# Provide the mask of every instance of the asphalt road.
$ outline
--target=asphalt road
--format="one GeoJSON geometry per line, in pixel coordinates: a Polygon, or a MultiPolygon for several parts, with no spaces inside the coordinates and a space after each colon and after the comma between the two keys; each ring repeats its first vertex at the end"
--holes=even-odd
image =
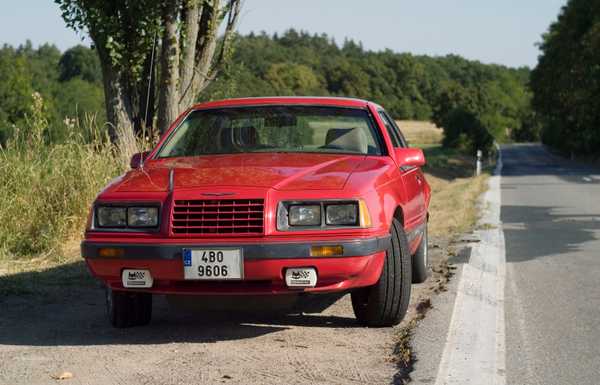
{"type": "Polygon", "coordinates": [[[600,384],[600,168],[585,165],[559,157],[537,143],[502,146],[503,165],[499,182],[490,184],[490,190],[484,198],[484,213],[467,257],[450,259],[457,267],[457,275],[446,292],[433,300],[433,308],[415,331],[413,342],[416,361],[411,375],[413,383],[424,384],[569,385],[600,384]],[[488,235],[495,233],[500,235],[495,251],[488,235]],[[496,218],[499,228],[494,224],[485,226],[491,218],[496,218]],[[490,193],[500,199],[489,199],[490,193]],[[492,312],[500,315],[495,321],[492,312]],[[497,214],[490,216],[490,209],[497,214]]]}
{"type": "Polygon", "coordinates": [[[600,384],[600,171],[556,156],[540,145],[511,145],[502,148],[504,163],[501,185],[501,216],[505,237],[507,270],[505,298],[506,337],[506,367],[508,384],[600,384]]]}

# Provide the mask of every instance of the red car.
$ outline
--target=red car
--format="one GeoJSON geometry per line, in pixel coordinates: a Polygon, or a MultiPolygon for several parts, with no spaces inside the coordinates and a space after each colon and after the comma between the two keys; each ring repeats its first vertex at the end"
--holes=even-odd
{"type": "Polygon", "coordinates": [[[393,119],[379,105],[363,100],[340,98],[271,97],[224,100],[199,104],[182,114],[151,152],[134,155],[130,171],[114,180],[100,193],[94,203],[81,250],[91,273],[106,283],[107,305],[110,320],[116,328],[147,324],[152,315],[152,294],[211,295],[297,295],[301,293],[350,293],[355,314],[360,323],[370,326],[392,326],[401,321],[407,309],[412,283],[425,281],[427,274],[427,228],[430,188],[420,168],[426,163],[421,149],[410,148],[393,119]]]}

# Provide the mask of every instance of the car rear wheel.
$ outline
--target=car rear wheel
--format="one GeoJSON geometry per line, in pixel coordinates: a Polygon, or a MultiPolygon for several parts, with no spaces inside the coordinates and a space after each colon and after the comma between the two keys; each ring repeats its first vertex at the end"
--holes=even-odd
{"type": "Polygon", "coordinates": [[[391,245],[387,251],[380,279],[375,285],[357,290],[351,293],[352,304],[356,318],[362,324],[373,327],[393,326],[401,322],[407,310],[410,298],[411,286],[411,257],[403,226],[394,218],[391,231],[391,245]]]}
{"type": "Polygon", "coordinates": [[[115,291],[107,287],[106,290],[106,305],[108,318],[112,325],[117,328],[122,328],[145,325],[150,322],[152,314],[152,295],[148,293],[135,293],[120,291],[115,291]]]}
{"type": "Polygon", "coordinates": [[[412,283],[422,283],[426,280],[429,275],[428,258],[428,236],[427,223],[425,226],[421,242],[416,252],[412,257],[412,283]]]}

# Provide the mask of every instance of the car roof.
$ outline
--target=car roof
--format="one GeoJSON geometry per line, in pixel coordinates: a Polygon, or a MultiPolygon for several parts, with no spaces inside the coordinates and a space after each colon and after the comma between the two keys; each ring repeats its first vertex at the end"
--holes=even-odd
{"type": "Polygon", "coordinates": [[[261,97],[239,98],[226,99],[206,102],[194,105],[191,109],[201,109],[227,107],[266,105],[313,105],[332,106],[358,108],[366,108],[370,102],[366,100],[352,98],[338,97],[315,97],[309,96],[305,97],[291,96],[276,96],[272,97],[261,97]]]}

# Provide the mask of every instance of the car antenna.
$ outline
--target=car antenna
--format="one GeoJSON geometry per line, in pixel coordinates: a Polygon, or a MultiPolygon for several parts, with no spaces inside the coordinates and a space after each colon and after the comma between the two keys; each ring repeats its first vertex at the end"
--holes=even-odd
{"type": "MultiPolygon", "coordinates": [[[[152,81],[154,63],[155,51],[156,45],[157,31],[155,31],[152,48],[151,54],[151,58],[149,71],[148,82],[145,111],[144,120],[144,132],[147,126],[148,113],[150,98],[150,93],[152,81]]],[[[144,151],[141,155],[140,167],[143,169],[144,165],[144,151]]],[[[143,138],[145,140],[145,134],[143,138]]]]}

